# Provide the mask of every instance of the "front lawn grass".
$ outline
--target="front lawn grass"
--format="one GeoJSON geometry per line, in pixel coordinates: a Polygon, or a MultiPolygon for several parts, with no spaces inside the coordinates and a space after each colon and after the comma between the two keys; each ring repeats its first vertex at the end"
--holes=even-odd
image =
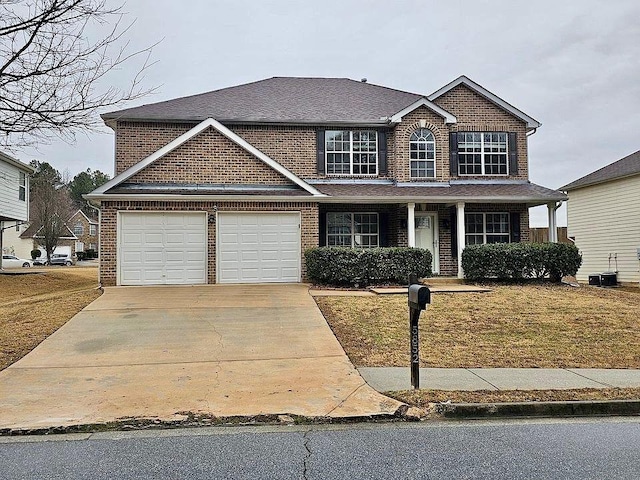
{"type": "Polygon", "coordinates": [[[493,390],[467,391],[421,390],[412,390],[389,392],[384,394],[407,404],[419,407],[427,407],[429,403],[434,403],[451,401],[453,403],[493,403],[516,402],[536,402],[559,401],[620,400],[636,399],[640,398],[640,388],[606,388],[600,389],[588,388],[586,389],[552,390],[511,390],[497,391],[493,390]]]}
{"type": "MultiPolygon", "coordinates": [[[[432,295],[432,303],[420,320],[420,356],[422,367],[463,368],[500,367],[521,368],[640,368],[640,288],[606,289],[591,287],[576,288],[563,285],[541,284],[517,286],[493,285],[490,293],[440,293],[432,295]]],[[[407,297],[403,295],[381,295],[374,297],[317,297],[316,301],[344,349],[356,366],[409,366],[409,343],[407,297]]]]}
{"type": "Polygon", "coordinates": [[[45,273],[40,274],[0,275],[0,370],[4,369],[24,356],[102,293],[98,290],[97,268],[91,267],[78,268],[60,267],[49,267],[42,269],[45,273]]]}

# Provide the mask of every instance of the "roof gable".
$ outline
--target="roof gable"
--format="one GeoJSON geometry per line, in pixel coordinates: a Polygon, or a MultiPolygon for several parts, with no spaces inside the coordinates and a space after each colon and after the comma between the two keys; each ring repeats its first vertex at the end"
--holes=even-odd
{"type": "Polygon", "coordinates": [[[83,218],[84,217],[89,224],[96,224],[97,226],[98,222],[94,219],[92,219],[87,216],[82,209],[78,209],[71,217],[70,216],[68,222],[70,222],[80,214],[83,218]]]}
{"type": "Polygon", "coordinates": [[[13,166],[26,173],[30,174],[35,172],[34,168],[0,151],[0,161],[4,161],[4,162],[13,166]]]}
{"type": "Polygon", "coordinates": [[[526,123],[527,128],[532,129],[540,128],[541,123],[536,120],[478,84],[467,77],[463,75],[448,84],[438,90],[427,97],[430,101],[434,101],[446,93],[458,86],[463,85],[474,91],[494,104],[518,118],[526,123]]]}
{"type": "Polygon", "coordinates": [[[449,124],[458,122],[457,121],[456,117],[429,100],[425,98],[420,98],[415,102],[393,115],[391,118],[391,123],[400,123],[403,117],[417,109],[424,106],[443,118],[445,122],[449,124]]]}
{"type": "Polygon", "coordinates": [[[640,175],[640,150],[619,160],[599,169],[568,184],[560,188],[560,190],[567,191],[592,185],[598,184],[631,176],[640,175]]]}
{"type": "Polygon", "coordinates": [[[111,180],[87,195],[87,198],[94,198],[105,193],[112,188],[117,186],[129,179],[147,167],[171,152],[208,128],[213,128],[246,151],[289,180],[306,191],[315,196],[323,196],[319,191],[295,175],[290,171],[263,153],[236,134],[212,118],[203,121],[187,132],[172,141],[152,154],[115,177],[111,180]]]}

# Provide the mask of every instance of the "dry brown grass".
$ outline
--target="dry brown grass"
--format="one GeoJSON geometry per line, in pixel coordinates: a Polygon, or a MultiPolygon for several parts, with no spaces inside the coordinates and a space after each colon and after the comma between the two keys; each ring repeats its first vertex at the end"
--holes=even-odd
{"type": "Polygon", "coordinates": [[[97,273],[97,268],[78,268],[50,267],[41,270],[42,274],[0,275],[0,371],[24,356],[71,318],[84,307],[99,296],[97,273]]]}
{"type": "MultiPolygon", "coordinates": [[[[420,322],[420,344],[421,366],[450,368],[462,367],[617,368],[640,368],[640,288],[604,289],[590,287],[576,288],[559,285],[526,285],[522,286],[492,286],[493,292],[476,294],[464,293],[435,294],[428,310],[422,314],[420,322]]],[[[320,297],[316,300],[327,320],[352,361],[358,366],[408,366],[408,316],[406,295],[389,295],[373,297],[320,297]]]]}
{"type": "Polygon", "coordinates": [[[514,390],[496,391],[492,390],[472,391],[415,390],[387,392],[386,395],[408,404],[420,407],[425,407],[430,403],[451,401],[453,403],[490,403],[523,402],[560,401],[595,400],[615,400],[636,399],[640,398],[640,388],[606,388],[602,389],[545,390],[514,390]]]}

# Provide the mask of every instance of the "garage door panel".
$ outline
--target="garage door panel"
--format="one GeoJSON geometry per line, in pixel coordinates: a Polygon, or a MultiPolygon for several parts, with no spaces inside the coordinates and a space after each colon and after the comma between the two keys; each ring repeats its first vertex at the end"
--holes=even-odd
{"type": "Polygon", "coordinates": [[[225,213],[218,213],[218,280],[222,283],[285,282],[300,282],[300,216],[298,212],[256,213],[225,213]]]}
{"type": "Polygon", "coordinates": [[[119,222],[121,231],[119,237],[119,261],[120,285],[183,284],[206,283],[207,243],[207,230],[206,214],[201,212],[121,212],[119,222]]]}

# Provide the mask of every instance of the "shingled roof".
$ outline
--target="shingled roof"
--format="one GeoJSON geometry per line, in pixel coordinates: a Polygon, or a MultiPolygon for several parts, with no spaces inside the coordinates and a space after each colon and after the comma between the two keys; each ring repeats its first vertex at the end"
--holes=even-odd
{"type": "Polygon", "coordinates": [[[426,96],[344,78],[312,78],[274,77],[272,78],[204,93],[107,113],[102,115],[103,120],[141,120],[201,121],[211,117],[223,123],[246,122],[332,124],[386,124],[386,119],[426,96]]]}
{"type": "Polygon", "coordinates": [[[593,185],[621,178],[640,174],[640,150],[619,160],[566,185],[560,188],[560,190],[567,191],[591,185],[593,185]]]}

